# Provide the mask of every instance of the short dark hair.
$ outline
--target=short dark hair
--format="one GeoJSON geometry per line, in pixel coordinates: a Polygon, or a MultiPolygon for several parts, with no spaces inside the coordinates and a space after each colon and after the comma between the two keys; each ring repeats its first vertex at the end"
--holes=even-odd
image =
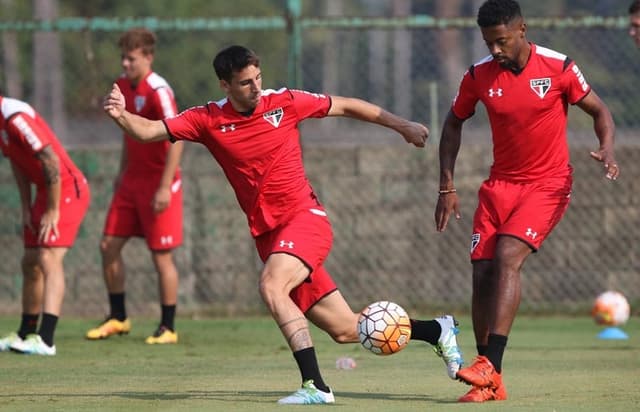
{"type": "Polygon", "coordinates": [[[220,80],[224,80],[230,83],[234,73],[242,70],[247,66],[252,65],[258,67],[260,66],[260,60],[257,54],[251,50],[245,47],[237,45],[233,45],[221,50],[215,57],[212,63],[217,76],[220,80]]]}
{"type": "Polygon", "coordinates": [[[154,55],[156,39],[156,35],[151,31],[145,28],[132,28],[124,33],[120,38],[118,44],[121,49],[128,52],[141,48],[144,55],[154,55]]]}
{"type": "Polygon", "coordinates": [[[631,14],[635,14],[640,12],[640,0],[634,0],[630,5],[628,9],[628,13],[631,14]]]}
{"type": "Polygon", "coordinates": [[[477,24],[483,28],[501,25],[507,25],[515,19],[515,18],[522,17],[520,6],[515,0],[488,0],[483,3],[479,9],[477,17],[477,24]]]}

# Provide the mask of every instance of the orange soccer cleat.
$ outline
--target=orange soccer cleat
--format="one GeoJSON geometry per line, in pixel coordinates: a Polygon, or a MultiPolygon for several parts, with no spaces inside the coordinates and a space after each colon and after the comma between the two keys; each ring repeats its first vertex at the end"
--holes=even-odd
{"type": "Polygon", "coordinates": [[[470,367],[464,368],[458,371],[457,377],[466,383],[473,385],[473,388],[466,394],[459,399],[459,402],[482,402],[490,400],[507,400],[507,395],[506,390],[503,384],[501,374],[497,373],[494,367],[488,359],[484,356],[478,356],[475,361],[470,367]]]}

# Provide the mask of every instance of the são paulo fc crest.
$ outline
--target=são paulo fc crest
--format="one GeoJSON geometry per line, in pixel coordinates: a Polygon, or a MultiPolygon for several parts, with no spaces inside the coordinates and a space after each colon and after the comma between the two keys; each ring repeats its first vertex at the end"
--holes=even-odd
{"type": "Polygon", "coordinates": [[[281,121],[283,117],[283,110],[282,108],[278,108],[264,114],[263,115],[264,120],[265,120],[276,128],[278,128],[281,121]]]}
{"type": "Polygon", "coordinates": [[[530,79],[530,86],[531,88],[542,100],[546,94],[551,87],[551,78],[543,78],[541,79],[530,79]]]}
{"type": "Polygon", "coordinates": [[[472,233],[470,252],[472,253],[478,245],[480,241],[480,234],[478,233],[474,233],[473,235],[472,233]]]}
{"type": "Polygon", "coordinates": [[[135,96],[134,101],[135,108],[136,112],[140,112],[145,105],[146,101],[146,97],[144,96],[135,96]]]}

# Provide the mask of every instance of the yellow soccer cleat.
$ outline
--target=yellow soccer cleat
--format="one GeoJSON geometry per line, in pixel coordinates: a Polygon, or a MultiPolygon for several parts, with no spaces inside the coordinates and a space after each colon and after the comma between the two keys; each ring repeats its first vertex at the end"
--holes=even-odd
{"type": "Polygon", "coordinates": [[[178,343],[178,336],[177,332],[171,330],[166,327],[161,325],[152,336],[147,337],[145,341],[146,344],[174,344],[178,343]]]}
{"type": "Polygon", "coordinates": [[[116,334],[120,335],[129,333],[131,329],[131,324],[128,318],[123,321],[120,321],[116,319],[112,318],[108,319],[98,327],[90,330],[86,333],[86,339],[93,340],[104,339],[116,334]]]}

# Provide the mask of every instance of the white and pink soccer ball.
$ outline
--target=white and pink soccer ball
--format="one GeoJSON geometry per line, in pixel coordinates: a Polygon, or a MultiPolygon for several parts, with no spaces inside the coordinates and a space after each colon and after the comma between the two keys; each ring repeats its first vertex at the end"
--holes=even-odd
{"type": "Polygon", "coordinates": [[[628,321],[630,314],[630,306],[625,296],[618,292],[614,291],[606,291],[598,296],[595,300],[592,309],[592,316],[595,322],[600,325],[613,326],[620,326],[628,321]]]}

